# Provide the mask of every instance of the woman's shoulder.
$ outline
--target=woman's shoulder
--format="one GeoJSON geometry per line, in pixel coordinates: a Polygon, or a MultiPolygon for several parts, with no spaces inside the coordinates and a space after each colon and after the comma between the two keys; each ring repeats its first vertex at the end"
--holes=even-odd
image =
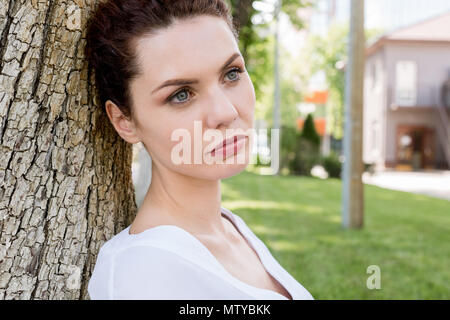
{"type": "Polygon", "coordinates": [[[91,299],[174,299],[178,298],[184,299],[196,296],[196,292],[188,292],[194,287],[203,289],[197,292],[199,296],[214,289],[210,286],[218,281],[218,277],[214,269],[210,264],[210,259],[195,240],[180,228],[170,225],[161,225],[136,234],[129,234],[129,226],[106,242],[101,246],[88,286],[88,291],[91,299]]]}
{"type": "MultiPolygon", "coordinates": [[[[130,226],[124,229],[103,244],[100,249],[97,258],[88,286],[88,291],[91,299],[117,299],[140,298],[157,299],[164,296],[169,297],[179,296],[184,297],[183,287],[190,288],[194,286],[205,286],[203,292],[212,292],[211,284],[217,282],[219,270],[209,254],[195,238],[179,227],[171,225],[160,225],[136,234],[129,234],[130,226]]],[[[226,209],[222,208],[227,216],[242,229],[245,223],[239,216],[226,209]]],[[[186,293],[189,297],[193,295],[186,293]]]]}
{"type": "Polygon", "coordinates": [[[160,225],[136,234],[129,234],[130,225],[107,241],[101,246],[97,258],[97,265],[103,261],[110,261],[116,262],[122,260],[125,255],[128,258],[132,258],[131,255],[136,254],[150,256],[156,259],[159,254],[169,252],[174,257],[183,257],[178,253],[191,249],[189,243],[186,242],[185,235],[178,230],[181,229],[173,225],[160,225]]]}
{"type": "Polygon", "coordinates": [[[175,251],[161,244],[163,240],[157,238],[153,242],[151,237],[157,237],[152,232],[141,239],[134,239],[130,241],[119,236],[112,239],[100,249],[95,266],[88,285],[88,291],[91,299],[171,299],[178,297],[186,299],[187,289],[192,287],[204,277],[204,270],[183,255],[180,251],[175,251]]]}
{"type": "MultiPolygon", "coordinates": [[[[193,250],[198,249],[198,245],[197,241],[191,241],[194,239],[183,229],[174,225],[158,225],[143,231],[137,234],[131,234],[129,233],[131,225],[130,225],[115,235],[101,246],[99,253],[103,256],[108,255],[115,255],[124,250],[126,250],[131,247],[142,246],[149,246],[167,250],[172,252],[176,252],[180,251],[185,252],[189,252],[193,250]]],[[[251,232],[242,218],[236,214],[225,208],[221,207],[222,212],[234,222],[238,227],[240,231],[251,232]],[[241,230],[241,228],[245,228],[247,230],[241,230]]]]}

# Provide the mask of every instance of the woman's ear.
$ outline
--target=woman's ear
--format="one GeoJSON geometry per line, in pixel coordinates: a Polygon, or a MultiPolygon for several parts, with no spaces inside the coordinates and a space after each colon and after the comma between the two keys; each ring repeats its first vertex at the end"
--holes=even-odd
{"type": "Polygon", "coordinates": [[[131,119],[126,117],[117,105],[110,100],[105,101],[105,107],[107,115],[118,134],[126,141],[132,144],[140,142],[140,139],[134,123],[131,119]]]}

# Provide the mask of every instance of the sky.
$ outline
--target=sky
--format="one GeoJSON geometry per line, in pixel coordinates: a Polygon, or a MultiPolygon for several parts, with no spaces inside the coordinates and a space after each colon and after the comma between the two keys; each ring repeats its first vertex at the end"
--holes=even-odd
{"type": "MultiPolygon", "coordinates": [[[[436,15],[450,11],[450,0],[366,0],[365,5],[365,20],[366,28],[381,28],[388,31],[420,21],[436,15]]],[[[336,13],[338,20],[345,21],[349,16],[349,8],[350,0],[336,0],[336,13]]]]}
{"type": "MultiPolygon", "coordinates": [[[[450,11],[450,0],[365,0],[365,27],[369,29],[382,29],[385,33],[429,18],[450,11]]],[[[281,20],[281,24],[280,41],[287,50],[294,54],[299,52],[305,41],[308,34],[326,34],[331,22],[329,15],[329,9],[333,0],[314,0],[316,6],[307,14],[310,17],[309,30],[298,32],[290,28],[288,21],[281,20]]],[[[335,0],[335,21],[344,23],[349,21],[350,9],[350,0],[335,0]]],[[[325,85],[325,81],[324,74],[320,72],[310,79],[310,83],[311,89],[322,89],[325,85]]]]}
{"type": "MultiPolygon", "coordinates": [[[[410,25],[425,19],[450,11],[450,0],[365,0],[365,26],[369,29],[381,29],[388,32],[403,26],[410,25]]],[[[309,33],[326,35],[330,22],[328,12],[330,4],[333,0],[313,0],[316,7],[309,11],[309,30],[295,31],[290,24],[286,15],[281,14],[280,19],[280,41],[286,49],[294,55],[300,51],[308,34],[309,33]]],[[[348,21],[350,12],[350,0],[335,0],[336,4],[335,21],[344,23],[348,21]]],[[[276,0],[265,0],[270,3],[276,0]]]]}
{"type": "MultiPolygon", "coordinates": [[[[369,29],[381,29],[386,32],[421,21],[434,16],[450,11],[450,0],[365,0],[365,27],[369,29]]],[[[279,40],[283,47],[289,51],[294,57],[299,54],[309,34],[326,34],[330,25],[329,12],[330,5],[333,0],[314,0],[315,7],[308,9],[301,9],[306,12],[306,16],[309,21],[309,30],[296,31],[291,25],[288,18],[285,14],[281,13],[280,18],[279,40]]],[[[338,22],[344,23],[348,22],[350,13],[350,0],[335,0],[336,7],[334,19],[338,22]]],[[[256,7],[258,11],[265,11],[269,17],[273,11],[273,5],[277,0],[262,0],[256,2],[256,7]]],[[[324,86],[324,75],[319,73],[311,79],[311,86],[320,88],[324,86]]],[[[267,32],[271,33],[274,31],[272,28],[267,32]]]]}

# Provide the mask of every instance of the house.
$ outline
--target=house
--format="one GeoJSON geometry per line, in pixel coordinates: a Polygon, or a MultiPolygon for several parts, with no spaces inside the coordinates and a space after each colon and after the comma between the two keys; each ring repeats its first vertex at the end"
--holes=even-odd
{"type": "Polygon", "coordinates": [[[450,12],[416,24],[398,29],[381,37],[367,48],[366,55],[364,97],[363,158],[365,163],[373,163],[376,169],[393,168],[400,170],[429,169],[450,169],[450,109],[445,108],[441,96],[444,83],[450,79],[450,12]]]}

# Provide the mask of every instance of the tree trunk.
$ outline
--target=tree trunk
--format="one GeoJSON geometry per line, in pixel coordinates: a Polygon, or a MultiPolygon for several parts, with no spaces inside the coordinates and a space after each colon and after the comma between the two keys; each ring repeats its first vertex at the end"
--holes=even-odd
{"type": "Polygon", "coordinates": [[[88,299],[87,286],[99,249],[105,242],[132,222],[136,209],[131,173],[132,148],[115,131],[106,115],[98,105],[93,84],[93,73],[89,70],[84,54],[86,20],[97,1],[69,0],[3,0],[0,4],[0,266],[0,299],[88,299]]]}
{"type": "Polygon", "coordinates": [[[234,24],[238,27],[239,32],[240,44],[240,50],[245,61],[247,61],[248,57],[248,48],[253,41],[254,43],[254,31],[252,25],[251,18],[255,10],[252,6],[253,0],[230,0],[232,11],[233,20],[234,24]]]}

